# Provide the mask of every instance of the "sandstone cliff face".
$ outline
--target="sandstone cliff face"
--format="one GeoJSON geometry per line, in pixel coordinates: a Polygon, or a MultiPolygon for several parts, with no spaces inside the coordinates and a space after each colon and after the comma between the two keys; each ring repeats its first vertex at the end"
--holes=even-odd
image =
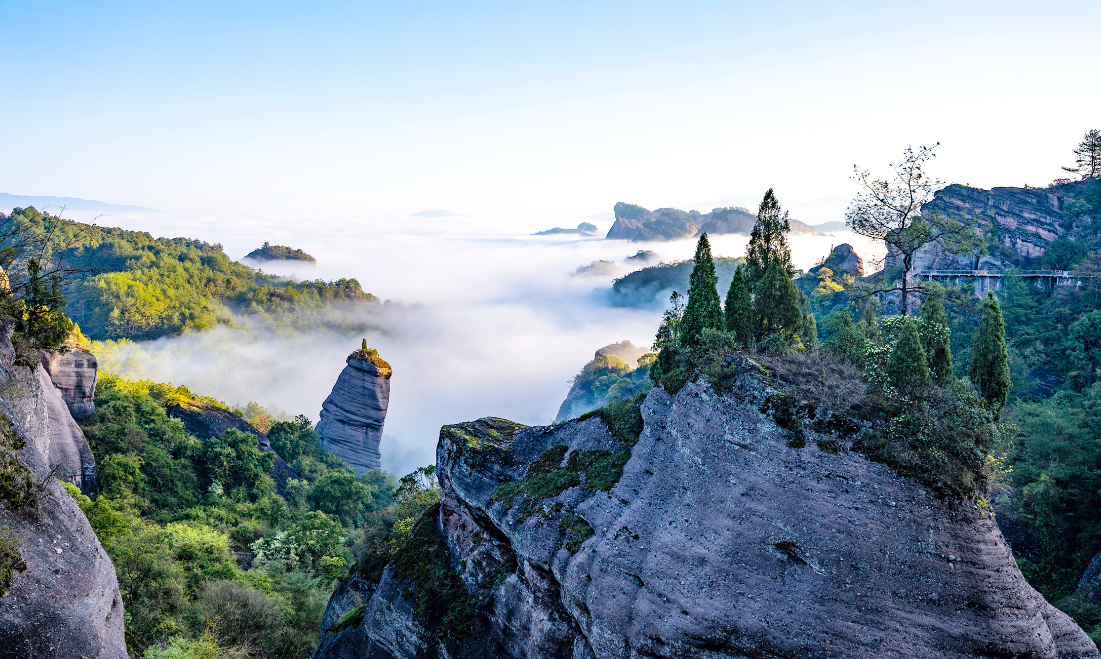
{"type": "Polygon", "coordinates": [[[30,469],[36,483],[38,503],[31,509],[13,510],[0,503],[0,527],[5,527],[17,541],[25,570],[14,573],[10,590],[0,598],[0,657],[82,657],[101,659],[123,659],[127,656],[124,639],[123,606],[113,565],[100,545],[82,512],[56,479],[49,478],[53,438],[58,436],[57,424],[76,426],[45,372],[12,366],[13,351],[5,337],[0,344],[0,407],[27,444],[17,453],[19,461],[30,469]]]}
{"type": "Polygon", "coordinates": [[[357,351],[348,357],[346,366],[341,373],[331,393],[324,402],[316,430],[325,449],[345,461],[358,475],[381,466],[379,448],[389,399],[391,368],[374,354],[357,351]]]}
{"type": "Polygon", "coordinates": [[[655,387],[641,406],[641,430],[634,445],[619,421],[615,437],[600,415],[549,427],[527,428],[492,418],[442,429],[436,461],[444,500],[434,524],[477,607],[464,638],[452,607],[423,617],[415,614],[421,583],[400,578],[393,563],[364,607],[362,620],[348,629],[323,635],[317,657],[559,657],[575,659],[645,657],[1099,657],[1092,641],[1069,619],[1025,583],[994,521],[967,502],[954,505],[935,499],[926,488],[856,454],[790,447],[781,428],[760,410],[769,391],[759,372],[747,364],[729,395],[720,396],[702,382],[688,383],[675,396],[655,387]],[[619,479],[609,478],[608,460],[623,465],[619,479]],[[549,495],[541,500],[518,497],[519,491],[549,495]]]}
{"type": "Polygon", "coordinates": [[[82,420],[94,414],[94,396],[98,373],[98,365],[94,355],[79,349],[73,349],[63,354],[41,351],[41,361],[43,366],[68,408],[72,417],[77,420],[82,420]]]}
{"type": "MultiPolygon", "coordinates": [[[[939,213],[958,219],[975,228],[993,243],[994,248],[982,254],[952,254],[939,243],[933,243],[919,250],[915,257],[915,269],[919,271],[936,270],[966,270],[979,269],[1000,270],[1027,265],[1029,261],[1042,256],[1053,241],[1065,235],[1073,228],[1062,212],[1066,202],[1084,193],[1084,184],[1078,182],[1044,189],[1006,187],[986,190],[959,185],[951,185],[937,192],[934,199],[922,207],[922,215],[939,213]]],[[[895,254],[889,254],[884,264],[888,267],[901,264],[895,254]]]]}

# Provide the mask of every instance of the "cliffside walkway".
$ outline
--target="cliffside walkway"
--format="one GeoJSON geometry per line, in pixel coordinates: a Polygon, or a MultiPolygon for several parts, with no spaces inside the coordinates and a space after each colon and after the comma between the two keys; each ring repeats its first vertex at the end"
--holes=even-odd
{"type": "Polygon", "coordinates": [[[913,277],[920,280],[929,281],[947,281],[953,283],[961,283],[965,280],[998,280],[995,288],[1000,288],[1000,280],[1005,277],[1015,276],[1025,279],[1036,279],[1038,285],[1080,285],[1080,280],[1101,277],[1097,274],[1082,274],[1064,270],[1008,270],[1004,271],[988,270],[930,270],[914,272],[913,277]]]}

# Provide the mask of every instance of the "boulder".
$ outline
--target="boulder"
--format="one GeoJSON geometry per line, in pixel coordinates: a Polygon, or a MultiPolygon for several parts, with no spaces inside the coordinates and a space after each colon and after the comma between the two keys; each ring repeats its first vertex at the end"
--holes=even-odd
{"type": "Polygon", "coordinates": [[[719,394],[705,381],[689,382],[674,395],[658,386],[645,397],[633,426],[618,412],[536,429],[492,418],[442,428],[436,454],[442,504],[418,522],[411,538],[385,572],[355,625],[325,638],[316,657],[570,658],[574,659],[842,657],[1100,657],[1093,643],[1079,627],[1026,583],[989,512],[971,502],[939,500],[928,488],[856,453],[826,449],[837,437],[807,430],[806,447],[796,449],[763,403],[775,394],[763,369],[744,359],[737,363],[731,394],[719,394]],[[444,576],[456,570],[469,597],[438,598],[444,576]],[[441,542],[444,551],[425,549],[441,542]]]}
{"type": "Polygon", "coordinates": [[[98,373],[97,360],[92,353],[79,349],[71,349],[63,354],[55,352],[40,351],[42,365],[67,406],[73,418],[79,421],[89,417],[95,412],[94,397],[98,373]]]}
{"type": "Polygon", "coordinates": [[[17,509],[0,500],[0,533],[6,541],[15,543],[23,566],[12,573],[11,587],[0,597],[0,657],[86,657],[90,659],[126,659],[124,612],[114,567],[75,501],[55,478],[51,478],[51,448],[62,424],[69,432],[76,424],[41,366],[33,370],[13,365],[14,352],[5,333],[0,335],[0,410],[27,445],[13,453],[19,464],[28,470],[36,485],[37,504],[17,509]]]}
{"type": "Polygon", "coordinates": [[[326,450],[340,458],[355,470],[357,476],[367,471],[381,467],[379,448],[388,404],[392,371],[388,363],[379,358],[377,351],[362,349],[351,354],[331,393],[324,402],[316,430],[326,450]]]}

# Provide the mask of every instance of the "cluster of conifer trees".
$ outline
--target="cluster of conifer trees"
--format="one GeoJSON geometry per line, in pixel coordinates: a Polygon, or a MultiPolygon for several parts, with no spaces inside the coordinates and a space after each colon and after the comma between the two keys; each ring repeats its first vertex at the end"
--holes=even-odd
{"type": "MultiPolygon", "coordinates": [[[[745,266],[739,266],[727,292],[724,306],[720,301],[713,257],[706,233],[698,240],[686,303],[682,306],[680,293],[674,292],[655,340],[654,349],[675,348],[689,351],[702,345],[709,330],[724,333],[737,347],[771,351],[813,351],[819,347],[817,320],[807,308],[807,298],[796,287],[787,235],[790,230],[788,213],[782,210],[771,188],[762,200],[748,247],[745,266]]],[[[887,361],[879,366],[889,385],[903,394],[917,394],[934,384],[947,387],[954,379],[944,288],[934,283],[920,288],[925,298],[918,319],[904,314],[893,322],[887,361]]],[[[995,413],[1005,405],[1011,386],[1004,326],[998,300],[992,293],[983,301],[981,322],[974,336],[969,378],[995,413]]],[[[839,312],[844,319],[832,318],[836,333],[828,348],[866,370],[869,353],[884,354],[869,347],[883,345],[869,298],[860,326],[852,324],[849,309],[839,312]]]]}

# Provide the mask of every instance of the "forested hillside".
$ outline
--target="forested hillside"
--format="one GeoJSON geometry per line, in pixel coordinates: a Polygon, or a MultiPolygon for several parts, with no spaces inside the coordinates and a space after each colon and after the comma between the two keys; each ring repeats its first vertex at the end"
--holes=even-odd
{"type": "Polygon", "coordinates": [[[292,282],[230,260],[219,245],[183,238],[153,238],[149,233],[94,226],[45,215],[32,208],[16,209],[2,222],[25,225],[47,238],[51,256],[71,268],[85,271],[85,276],[72,278],[66,287],[67,313],[90,339],[148,339],[232,323],[232,313],[253,315],[301,325],[316,322],[315,313],[333,303],[360,303],[377,301],[354,280],[292,282]]]}
{"type": "Polygon", "coordinates": [[[81,424],[100,468],[101,494],[93,500],[71,490],[114,563],[127,614],[127,644],[136,657],[305,657],[316,643],[323,608],[336,581],[352,563],[385,560],[404,541],[421,511],[439,500],[430,468],[396,481],[382,471],[370,472],[357,479],[346,465],[324,451],[308,419],[273,423],[266,429],[270,443],[298,474],[279,492],[271,476],[273,454],[261,451],[255,435],[230,429],[221,438],[200,441],[169,413],[174,407],[199,401],[224,406],[187,390],[149,382],[132,382],[104,375],[96,390],[96,413],[81,424]]]}

